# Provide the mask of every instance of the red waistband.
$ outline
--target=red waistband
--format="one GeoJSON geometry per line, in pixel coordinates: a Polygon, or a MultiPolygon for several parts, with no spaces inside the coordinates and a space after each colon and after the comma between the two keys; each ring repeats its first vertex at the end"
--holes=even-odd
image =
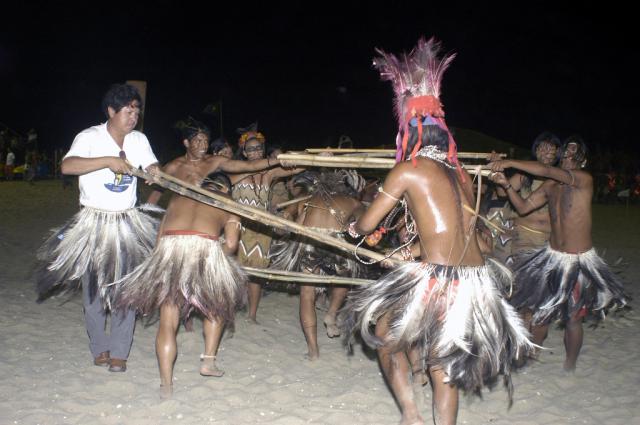
{"type": "Polygon", "coordinates": [[[197,231],[187,230],[167,230],[163,232],[162,236],[186,235],[190,235],[197,236],[208,239],[216,241],[219,239],[218,236],[209,235],[209,234],[197,231]]]}

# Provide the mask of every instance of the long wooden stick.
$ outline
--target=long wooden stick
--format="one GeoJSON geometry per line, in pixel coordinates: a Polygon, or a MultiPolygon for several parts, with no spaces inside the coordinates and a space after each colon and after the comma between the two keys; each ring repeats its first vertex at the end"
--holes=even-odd
{"type": "MultiPolygon", "coordinates": [[[[318,153],[329,152],[339,154],[370,154],[382,156],[395,156],[397,150],[393,149],[372,149],[328,148],[310,148],[304,150],[308,153],[318,153]]],[[[457,154],[458,158],[465,159],[486,159],[493,153],[477,152],[458,152],[457,154]]],[[[498,153],[499,157],[504,158],[508,155],[504,153],[498,153]]]]}
{"type": "MultiPolygon", "coordinates": [[[[353,256],[356,247],[348,242],[308,228],[297,223],[277,216],[256,208],[241,204],[229,198],[183,181],[163,172],[158,171],[155,176],[138,169],[133,168],[129,171],[136,176],[155,183],[191,199],[210,205],[263,224],[302,235],[335,247],[353,256]]],[[[385,255],[362,248],[358,248],[358,254],[379,261],[385,260],[385,255]]],[[[395,256],[388,259],[395,264],[401,264],[402,260],[395,256]]]]}
{"type": "Polygon", "coordinates": [[[469,206],[465,204],[462,204],[463,208],[467,211],[475,215],[483,221],[484,223],[493,228],[500,233],[505,233],[505,230],[495,224],[489,220],[485,217],[478,214],[477,215],[475,210],[469,206]]]}
{"type": "Polygon", "coordinates": [[[350,278],[335,276],[318,275],[307,273],[294,272],[279,270],[264,269],[249,267],[242,267],[248,274],[270,280],[275,280],[299,283],[337,284],[340,285],[364,285],[372,283],[376,281],[372,280],[355,278],[350,278]]]}
{"type": "Polygon", "coordinates": [[[281,209],[287,206],[301,202],[312,198],[313,196],[314,195],[303,196],[305,197],[296,198],[291,200],[276,204],[275,207],[277,209],[281,209]]]}
{"type": "MultiPolygon", "coordinates": [[[[297,165],[310,166],[340,168],[363,168],[386,169],[391,169],[396,164],[394,159],[367,157],[324,156],[309,154],[279,154],[277,160],[284,160],[297,165]]],[[[480,166],[480,173],[484,176],[488,176],[492,170],[487,166],[480,166]]],[[[463,166],[470,174],[476,174],[478,166],[468,165],[463,166]]]]}

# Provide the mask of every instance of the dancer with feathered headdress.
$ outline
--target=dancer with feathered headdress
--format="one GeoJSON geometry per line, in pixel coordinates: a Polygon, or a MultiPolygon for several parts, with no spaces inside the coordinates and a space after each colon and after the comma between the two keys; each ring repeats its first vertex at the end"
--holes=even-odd
{"type": "Polygon", "coordinates": [[[409,262],[392,270],[375,283],[349,293],[345,307],[346,327],[349,332],[359,330],[364,342],[377,349],[381,367],[402,410],[402,423],[422,423],[409,381],[409,363],[405,353],[409,351],[417,352],[422,363],[420,369],[428,370],[434,390],[434,419],[436,423],[454,423],[457,413],[458,388],[476,393],[502,373],[510,390],[511,361],[527,354],[532,345],[516,311],[501,297],[501,289],[511,278],[510,272],[499,263],[484,261],[476,239],[474,216],[463,209],[463,204],[472,205],[474,201],[471,178],[457,163],[455,143],[444,121],[444,113],[439,99],[442,74],[453,56],[440,57],[440,45],[432,39],[428,41],[420,40],[414,51],[399,58],[381,51],[375,62],[383,77],[392,81],[396,95],[396,111],[399,121],[398,164],[390,171],[378,195],[360,219],[350,224],[349,230],[353,237],[373,232],[380,221],[399,203],[405,205],[407,230],[414,235],[401,251],[409,262]],[[409,248],[414,237],[418,242],[409,248]],[[375,333],[371,333],[371,325],[375,325],[375,333]],[[413,261],[414,256],[420,257],[421,261],[413,261]]]}
{"type": "MultiPolygon", "coordinates": [[[[293,185],[304,185],[312,198],[298,204],[297,222],[305,226],[335,237],[344,238],[347,224],[362,213],[363,207],[359,200],[366,181],[355,171],[340,170],[336,171],[313,172],[307,171],[294,177],[293,185]]],[[[364,268],[354,259],[349,257],[342,251],[298,237],[287,243],[280,252],[271,253],[273,269],[334,276],[351,277],[360,277],[364,268]]],[[[317,339],[317,321],[315,303],[317,294],[326,288],[300,283],[300,321],[308,346],[307,359],[312,360],[319,358],[319,349],[317,339]]],[[[348,292],[348,286],[333,286],[330,290],[330,299],[329,308],[323,320],[329,338],[340,336],[336,315],[348,292]]]]}

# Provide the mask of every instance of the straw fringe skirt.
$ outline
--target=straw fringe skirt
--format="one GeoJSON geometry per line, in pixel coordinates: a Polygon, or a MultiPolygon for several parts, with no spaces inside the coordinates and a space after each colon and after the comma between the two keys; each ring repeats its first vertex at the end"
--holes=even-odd
{"type": "Polygon", "coordinates": [[[418,348],[425,369],[429,367],[441,368],[446,374],[447,381],[466,391],[477,392],[486,384],[492,384],[500,374],[504,375],[505,383],[511,395],[512,389],[510,377],[512,362],[526,355],[534,346],[528,339],[528,334],[516,312],[501,296],[501,288],[509,285],[511,274],[504,265],[489,259],[487,265],[475,267],[456,267],[414,262],[403,265],[388,273],[375,283],[351,292],[342,313],[346,336],[358,330],[364,342],[372,347],[387,346],[398,352],[414,348],[418,348]],[[384,314],[388,322],[390,331],[383,341],[372,333],[372,327],[384,314]]]}
{"type": "Polygon", "coordinates": [[[246,302],[246,275],[234,260],[224,253],[219,241],[195,235],[164,235],[159,240],[158,245],[149,258],[131,273],[115,283],[117,290],[115,303],[117,308],[134,308],[145,315],[153,313],[164,303],[171,303],[180,307],[181,317],[186,318],[195,309],[211,320],[223,320],[227,322],[233,322],[236,310],[242,307],[246,302]]]}
{"type": "Polygon", "coordinates": [[[98,293],[105,305],[109,305],[112,288],[108,284],[128,274],[148,256],[155,243],[159,220],[146,212],[160,213],[164,210],[151,205],[144,205],[139,207],[119,212],[113,212],[84,207],[63,226],[52,230],[50,235],[37,252],[37,258],[41,262],[36,272],[38,301],[42,301],[54,292],[80,288],[79,281],[87,272],[90,276],[90,297],[92,301],[98,293]]]}

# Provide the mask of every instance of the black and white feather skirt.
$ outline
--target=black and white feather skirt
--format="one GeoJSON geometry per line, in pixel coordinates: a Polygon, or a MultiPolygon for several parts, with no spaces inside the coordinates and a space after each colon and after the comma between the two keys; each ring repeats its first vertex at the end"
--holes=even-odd
{"type": "Polygon", "coordinates": [[[222,320],[229,323],[233,322],[236,310],[244,306],[246,302],[246,285],[247,277],[237,262],[225,254],[219,241],[206,237],[190,234],[162,235],[152,254],[131,273],[115,283],[116,290],[115,299],[116,308],[133,308],[145,315],[151,314],[166,302],[180,307],[181,318],[186,318],[195,309],[211,320],[222,320]]]}
{"type": "Polygon", "coordinates": [[[607,265],[597,254],[594,248],[579,254],[564,253],[553,249],[548,245],[541,249],[523,254],[518,257],[515,269],[515,291],[510,303],[517,308],[527,308],[533,311],[533,324],[545,324],[557,318],[567,320],[572,316],[581,312],[585,315],[587,311],[602,311],[612,305],[622,308],[627,302],[621,280],[611,271],[607,265]]]}
{"type": "Polygon", "coordinates": [[[99,294],[105,305],[110,305],[110,288],[108,284],[128,274],[148,256],[154,246],[159,224],[159,220],[147,212],[162,213],[162,209],[152,205],[146,204],[139,207],[117,212],[107,211],[84,207],[63,226],[52,230],[50,235],[39,249],[36,256],[41,263],[36,271],[38,302],[42,301],[54,292],[78,289],[80,280],[87,272],[89,275],[89,288],[91,301],[99,294]]]}
{"type": "MultiPolygon", "coordinates": [[[[321,275],[361,278],[365,272],[365,268],[353,258],[343,251],[325,244],[316,242],[312,243],[306,238],[297,236],[283,242],[279,248],[271,250],[269,255],[271,259],[270,269],[300,272],[306,272],[321,275]]],[[[344,240],[344,233],[330,229],[312,227],[312,229],[344,240]]]]}
{"type": "Polygon", "coordinates": [[[502,297],[501,288],[510,284],[511,273],[504,265],[489,259],[487,265],[474,267],[455,267],[413,262],[401,266],[388,273],[375,283],[351,292],[342,313],[346,336],[358,330],[364,342],[371,347],[389,346],[396,351],[403,351],[416,347],[420,352],[424,368],[431,367],[441,368],[447,375],[447,381],[466,391],[477,393],[484,385],[494,383],[498,375],[503,375],[511,395],[510,373],[513,361],[524,357],[534,346],[516,311],[502,297]],[[373,325],[386,313],[390,331],[383,341],[372,333],[373,325]]]}

